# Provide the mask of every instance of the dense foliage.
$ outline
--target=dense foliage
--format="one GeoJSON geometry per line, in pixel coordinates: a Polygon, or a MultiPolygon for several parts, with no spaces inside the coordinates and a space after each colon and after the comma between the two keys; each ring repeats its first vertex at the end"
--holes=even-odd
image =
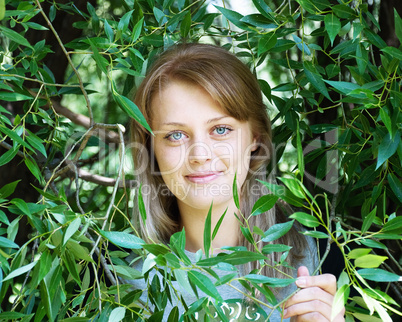
{"type": "MultiPolygon", "coordinates": [[[[213,6],[204,1],[135,0],[88,2],[79,8],[80,1],[4,1],[0,2],[0,166],[1,178],[14,167],[29,169],[20,180],[0,182],[0,320],[42,321],[133,320],[160,320],[166,301],[178,302],[172,281],[176,279],[182,287],[201,296],[181,317],[177,308],[171,311],[168,321],[188,320],[202,308],[207,314],[216,311],[222,320],[228,320],[219,304],[221,297],[215,286],[237,280],[252,293],[257,289],[280,311],[280,303],[273,302],[271,289],[293,281],[250,274],[240,277],[232,273],[217,279],[213,268],[219,264],[230,267],[257,259],[266,265],[266,255],[272,251],[282,252],[282,261],[276,266],[285,265],[289,247],[268,245],[261,251],[249,252],[238,248],[232,253],[205,257],[192,266],[184,252],[185,231],[175,234],[168,245],[145,244],[138,236],[130,220],[133,207],[140,207],[142,215],[146,217],[141,204],[133,204],[133,195],[139,184],[133,176],[127,127],[128,116],[138,121],[138,126],[149,127],[130,98],[156,53],[179,41],[215,42],[234,52],[248,64],[259,80],[273,119],[275,154],[271,167],[279,176],[279,185],[266,183],[273,193],[260,199],[249,216],[258,215],[270,208],[279,197],[297,209],[288,223],[276,225],[265,232],[247,225],[241,228],[248,240],[254,243],[254,236],[260,234],[265,242],[274,241],[288,231],[294,219],[310,229],[306,233],[324,242],[323,263],[332,245],[339,250],[342,259],[335,310],[347,303],[347,321],[391,321],[400,317],[401,287],[402,123],[402,50],[389,45],[378,34],[380,26],[376,15],[363,0],[349,1],[309,0],[285,1],[278,6],[274,1],[252,0],[255,14],[245,15],[230,9],[230,1],[213,6]],[[138,301],[142,290],[133,290],[118,279],[149,278],[149,270],[166,268],[163,280],[149,280],[149,304],[138,301]],[[124,260],[132,250],[146,258],[142,271],[135,270],[124,260]],[[58,64],[47,64],[52,59],[66,62],[60,80],[58,64]],[[23,187],[31,187],[35,199],[25,198],[23,187]],[[56,29],[54,25],[61,19],[75,23],[56,29]],[[65,28],[74,39],[64,40],[65,28]]],[[[218,227],[212,227],[208,216],[205,223],[204,246],[208,250],[218,227]]],[[[395,9],[394,14],[396,37],[402,42],[402,20],[395,9]]]]}

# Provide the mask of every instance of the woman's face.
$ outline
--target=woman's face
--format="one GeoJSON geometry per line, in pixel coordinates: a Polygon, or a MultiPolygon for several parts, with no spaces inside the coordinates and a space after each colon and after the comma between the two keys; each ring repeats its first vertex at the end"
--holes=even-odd
{"type": "Polygon", "coordinates": [[[155,134],[153,145],[156,160],[164,182],[177,199],[179,204],[183,203],[188,207],[200,209],[208,209],[213,201],[214,208],[219,205],[225,208],[233,204],[233,195],[232,190],[234,177],[237,172],[237,186],[240,188],[244,182],[249,169],[250,155],[256,148],[256,141],[252,134],[249,123],[238,120],[226,114],[205,90],[195,85],[183,82],[173,81],[158,94],[154,96],[151,102],[152,116],[151,126],[155,134]]]}

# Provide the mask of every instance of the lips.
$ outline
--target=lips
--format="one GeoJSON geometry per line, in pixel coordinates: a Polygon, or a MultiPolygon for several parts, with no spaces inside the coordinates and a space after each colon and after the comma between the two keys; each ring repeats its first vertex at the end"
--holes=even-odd
{"type": "Polygon", "coordinates": [[[202,184],[208,183],[213,181],[217,178],[223,174],[223,172],[197,172],[185,176],[187,180],[193,183],[202,184]]]}

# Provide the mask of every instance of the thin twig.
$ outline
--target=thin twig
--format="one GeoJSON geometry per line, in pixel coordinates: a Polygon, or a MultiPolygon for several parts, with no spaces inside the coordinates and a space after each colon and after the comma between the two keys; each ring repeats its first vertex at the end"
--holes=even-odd
{"type": "Polygon", "coordinates": [[[41,5],[39,0],[35,0],[36,5],[37,5],[40,10],[41,13],[57,40],[63,52],[67,59],[69,64],[77,77],[81,90],[85,99],[89,115],[90,121],[90,125],[93,126],[94,122],[93,118],[93,114],[89,98],[80,75],[75,67],[73,62],[72,62],[71,58],[66,49],[57,32],[54,28],[51,22],[45,13],[41,5]]]}

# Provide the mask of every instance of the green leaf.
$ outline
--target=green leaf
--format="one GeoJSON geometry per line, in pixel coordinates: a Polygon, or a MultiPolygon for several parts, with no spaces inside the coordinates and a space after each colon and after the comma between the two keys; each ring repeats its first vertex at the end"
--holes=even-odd
{"type": "Polygon", "coordinates": [[[11,200],[11,203],[15,205],[24,215],[30,216],[31,214],[31,213],[27,204],[24,200],[17,198],[15,198],[11,200]]]}
{"type": "Polygon", "coordinates": [[[298,120],[297,125],[297,131],[296,135],[297,147],[297,151],[298,169],[299,169],[301,178],[305,177],[304,176],[304,172],[305,168],[303,151],[301,135],[300,130],[300,124],[298,120]]]}
{"type": "Polygon", "coordinates": [[[145,242],[141,239],[140,238],[128,233],[113,231],[105,231],[98,229],[99,233],[105,238],[114,244],[121,247],[131,249],[141,249],[145,242]]]}
{"type": "Polygon", "coordinates": [[[268,5],[266,4],[264,0],[252,0],[253,3],[257,10],[264,16],[269,19],[273,19],[272,18],[270,14],[272,11],[268,5]]]}
{"type": "Polygon", "coordinates": [[[267,259],[264,255],[257,253],[256,253],[249,251],[237,251],[232,253],[224,258],[224,262],[233,265],[241,265],[250,262],[260,260],[267,260],[267,259]]]}
{"type": "Polygon", "coordinates": [[[373,222],[377,212],[377,207],[375,207],[364,219],[363,224],[361,229],[361,233],[363,234],[367,232],[367,231],[371,226],[371,225],[373,222]]]}
{"type": "Polygon", "coordinates": [[[360,86],[354,83],[342,81],[335,81],[325,80],[323,81],[327,83],[330,85],[340,92],[347,95],[352,91],[356,89],[360,88],[360,86]]]}
{"type": "Polygon", "coordinates": [[[380,111],[381,120],[382,120],[387,129],[389,133],[391,138],[394,138],[393,131],[392,123],[391,118],[388,112],[385,108],[381,108],[380,111]]]}
{"type": "Polygon", "coordinates": [[[224,17],[234,24],[234,25],[243,30],[249,30],[249,28],[247,24],[243,22],[241,22],[241,20],[243,17],[244,16],[239,13],[219,6],[214,6],[222,13],[224,17]]]}
{"type": "Polygon", "coordinates": [[[6,184],[2,187],[0,189],[0,198],[4,199],[8,197],[12,194],[13,194],[15,190],[17,185],[21,180],[17,180],[10,183],[6,184]]]}
{"type": "Polygon", "coordinates": [[[364,256],[371,252],[371,249],[367,248],[356,248],[352,250],[347,254],[348,258],[352,259],[356,259],[362,256],[364,256]]]}
{"type": "Polygon", "coordinates": [[[294,220],[288,222],[276,224],[272,226],[265,232],[264,237],[262,240],[264,242],[270,242],[276,240],[284,235],[292,228],[294,221],[294,220]]]}
{"type": "Polygon", "coordinates": [[[208,277],[197,271],[188,271],[188,276],[189,280],[193,283],[202,291],[206,294],[221,302],[223,301],[223,300],[221,296],[217,290],[215,286],[208,277]]]}
{"type": "Polygon", "coordinates": [[[114,308],[110,314],[108,321],[111,322],[118,322],[123,320],[125,316],[126,312],[126,308],[124,307],[116,307],[118,308],[114,308]]]}
{"type": "Polygon", "coordinates": [[[192,19],[191,18],[191,12],[189,11],[188,10],[184,17],[181,23],[180,27],[180,31],[182,38],[186,38],[187,37],[189,32],[191,28],[192,19]]]}
{"type": "Polygon", "coordinates": [[[35,150],[28,144],[18,135],[16,131],[12,131],[6,127],[0,124],[0,132],[2,132],[8,136],[14,141],[22,145],[30,150],[35,153],[35,150]]]}
{"type": "Polygon", "coordinates": [[[0,0],[0,21],[4,18],[5,14],[5,0],[0,0]]]}
{"type": "Polygon", "coordinates": [[[313,86],[317,89],[319,93],[323,94],[324,96],[330,100],[331,100],[327,89],[322,77],[318,72],[313,64],[309,61],[304,61],[303,64],[304,68],[304,72],[308,80],[311,84],[313,86]]]}
{"type": "Polygon", "coordinates": [[[294,206],[299,207],[303,206],[303,200],[299,198],[298,198],[289,191],[286,187],[278,185],[272,183],[259,180],[257,180],[266,186],[273,194],[277,196],[281,199],[290,204],[294,206]]]}
{"type": "Polygon", "coordinates": [[[402,216],[398,216],[386,222],[382,229],[382,232],[390,232],[395,233],[395,231],[399,231],[402,227],[402,216]]]}
{"type": "Polygon", "coordinates": [[[257,274],[249,274],[244,276],[245,279],[252,282],[260,284],[265,284],[270,287],[285,287],[295,282],[296,280],[297,279],[283,278],[275,278],[257,274]]]}
{"type": "Polygon", "coordinates": [[[380,50],[382,51],[389,54],[390,55],[394,58],[398,59],[398,60],[402,61],[402,51],[394,47],[389,47],[389,46],[382,49],[380,50]]]}
{"type": "Polygon", "coordinates": [[[142,195],[142,182],[138,190],[138,206],[141,217],[143,222],[146,223],[147,215],[146,211],[145,206],[142,195]]]}
{"type": "Polygon", "coordinates": [[[18,250],[19,246],[17,244],[10,240],[4,237],[0,236],[0,247],[7,248],[17,248],[18,250]]]}
{"type": "Polygon", "coordinates": [[[286,186],[295,196],[299,198],[304,199],[305,197],[303,190],[303,189],[300,184],[296,179],[290,178],[286,178],[280,177],[279,180],[283,182],[286,186]]]}
{"type": "Polygon", "coordinates": [[[402,280],[402,276],[392,273],[382,269],[376,268],[367,268],[365,269],[361,269],[356,271],[360,274],[359,275],[368,280],[379,282],[401,282],[402,280]]]}
{"type": "Polygon", "coordinates": [[[264,35],[259,39],[258,44],[258,55],[260,55],[267,52],[276,45],[277,41],[277,37],[274,31],[264,35]]]}
{"type": "Polygon", "coordinates": [[[336,292],[333,301],[331,315],[331,321],[334,321],[334,319],[341,311],[346,303],[349,296],[350,290],[350,288],[348,284],[343,284],[336,292]]]}
{"type": "Polygon", "coordinates": [[[319,226],[320,224],[320,223],[317,218],[309,214],[302,212],[296,212],[289,216],[289,217],[296,220],[306,227],[310,227],[310,228],[319,226]]]}
{"type": "Polygon", "coordinates": [[[2,25],[0,25],[0,31],[2,31],[3,36],[4,36],[17,43],[18,44],[28,47],[32,49],[34,48],[30,45],[30,44],[25,37],[18,33],[2,25]]]}
{"type": "Polygon", "coordinates": [[[24,162],[27,167],[30,171],[35,177],[40,183],[42,179],[41,172],[36,162],[32,159],[28,157],[24,159],[24,162]]]}
{"type": "Polygon", "coordinates": [[[349,19],[355,16],[356,16],[356,12],[350,7],[347,5],[343,4],[333,5],[332,8],[333,12],[340,18],[345,19],[349,19]]]}
{"type": "Polygon", "coordinates": [[[228,209],[227,207],[224,212],[221,216],[214,228],[212,235],[212,240],[214,239],[220,227],[225,216],[227,212],[227,208],[228,209]]]}
{"type": "Polygon", "coordinates": [[[232,190],[233,194],[234,201],[237,208],[238,209],[240,209],[240,204],[238,192],[237,181],[237,172],[236,172],[234,177],[232,190]]]}
{"type": "Polygon", "coordinates": [[[17,154],[19,149],[19,145],[16,145],[16,146],[12,148],[0,156],[0,167],[10,162],[17,154]]]}
{"type": "Polygon", "coordinates": [[[327,239],[330,237],[327,234],[319,231],[304,231],[302,234],[306,236],[309,236],[314,238],[323,239],[327,239]]]}
{"type": "Polygon", "coordinates": [[[129,25],[130,20],[134,11],[135,10],[131,10],[124,14],[122,18],[120,18],[117,28],[119,30],[123,33],[126,31],[129,25]]]}
{"type": "Polygon", "coordinates": [[[393,139],[391,139],[391,137],[389,133],[387,133],[383,140],[381,142],[379,147],[378,154],[377,162],[375,170],[376,170],[386,161],[397,151],[398,146],[401,139],[401,136],[397,133],[393,139]]]}
{"type": "Polygon", "coordinates": [[[393,173],[389,173],[387,176],[389,184],[396,197],[397,197],[400,202],[402,202],[402,185],[401,180],[396,177],[393,173]]]}
{"type": "Polygon", "coordinates": [[[400,42],[401,44],[402,42],[402,20],[398,13],[396,9],[394,7],[394,15],[395,27],[395,31],[396,35],[400,42]]]}
{"type": "Polygon", "coordinates": [[[88,42],[89,42],[93,53],[93,57],[97,65],[103,73],[108,74],[107,67],[109,65],[108,61],[104,57],[100,55],[98,50],[95,45],[93,41],[89,37],[88,42]]]}
{"type": "Polygon", "coordinates": [[[252,209],[251,216],[255,216],[263,213],[271,209],[276,203],[279,198],[278,196],[272,195],[265,195],[261,197],[260,197],[254,205],[252,209]]]}
{"type": "Polygon", "coordinates": [[[135,25],[133,30],[132,33],[132,40],[133,42],[137,41],[139,37],[141,34],[142,29],[144,20],[143,16],[135,25]]]}
{"type": "Polygon", "coordinates": [[[205,220],[204,227],[204,233],[203,237],[204,247],[204,251],[206,258],[209,258],[211,245],[211,219],[213,203],[212,201],[207,215],[207,216],[205,220]]]}
{"type": "Polygon", "coordinates": [[[331,14],[327,14],[324,19],[325,26],[325,30],[326,30],[329,36],[331,42],[331,46],[332,46],[335,39],[341,29],[341,24],[339,18],[332,13],[331,14]]]}
{"type": "Polygon", "coordinates": [[[29,271],[39,262],[37,261],[33,261],[35,262],[31,262],[31,263],[21,267],[9,273],[6,278],[3,279],[3,282],[7,280],[9,280],[21,275],[28,272],[29,271]]]}
{"type": "Polygon", "coordinates": [[[79,218],[77,218],[71,222],[68,226],[64,235],[63,240],[63,245],[65,245],[70,238],[77,232],[81,224],[81,219],[79,218]]]}
{"type": "Polygon", "coordinates": [[[112,94],[114,99],[116,102],[120,107],[125,112],[131,117],[135,119],[138,123],[148,130],[152,135],[153,133],[145,118],[140,111],[137,105],[129,99],[126,97],[119,94],[114,90],[112,90],[112,94]]]}
{"type": "Polygon", "coordinates": [[[365,255],[356,259],[355,258],[355,263],[356,267],[365,268],[376,268],[382,264],[388,257],[386,256],[382,256],[370,254],[366,255],[365,255]]]}
{"type": "Polygon", "coordinates": [[[107,37],[110,42],[113,42],[114,40],[114,34],[113,30],[106,19],[104,19],[104,30],[107,37]]]}
{"type": "Polygon", "coordinates": [[[265,245],[262,249],[262,252],[265,254],[270,254],[274,252],[285,252],[289,251],[292,247],[287,245],[279,244],[267,244],[269,245],[265,245]]]}
{"type": "Polygon", "coordinates": [[[29,134],[30,135],[26,136],[27,141],[32,147],[40,152],[41,154],[47,158],[47,155],[46,150],[43,144],[43,141],[37,136],[31,132],[27,130],[29,134]]]}
{"type": "Polygon", "coordinates": [[[2,222],[9,226],[10,224],[9,220],[5,213],[1,210],[0,211],[0,222],[2,222]]]}
{"type": "Polygon", "coordinates": [[[10,102],[13,102],[27,100],[31,100],[32,98],[33,97],[29,96],[19,93],[13,92],[4,92],[4,91],[0,93],[2,100],[10,102]]]}

